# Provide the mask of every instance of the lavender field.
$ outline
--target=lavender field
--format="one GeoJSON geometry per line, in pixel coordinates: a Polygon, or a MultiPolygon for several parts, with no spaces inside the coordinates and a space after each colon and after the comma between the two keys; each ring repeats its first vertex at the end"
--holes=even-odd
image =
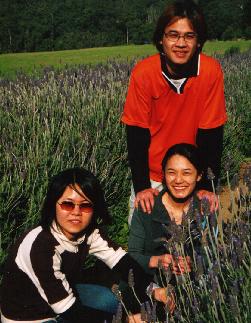
{"type": "MultiPolygon", "coordinates": [[[[130,72],[134,62],[121,62],[111,61],[106,64],[93,67],[81,66],[61,71],[57,71],[50,68],[45,69],[41,77],[19,75],[16,80],[10,81],[4,79],[0,80],[0,125],[1,129],[0,146],[0,225],[1,229],[0,262],[4,261],[8,247],[20,233],[32,226],[37,224],[41,205],[49,177],[65,167],[83,166],[97,174],[102,183],[113,219],[113,224],[109,230],[112,238],[126,247],[128,229],[127,224],[127,203],[129,194],[130,176],[126,155],[126,145],[124,128],[119,121],[126,93],[130,72]]],[[[239,191],[238,208],[233,208],[233,196],[229,197],[230,212],[234,221],[228,228],[229,235],[225,239],[222,235],[209,237],[214,251],[208,255],[209,261],[207,271],[200,272],[201,278],[199,285],[201,289],[194,292],[190,282],[185,282],[188,291],[177,306],[177,317],[169,320],[188,322],[251,322],[251,291],[250,198],[250,175],[247,171],[245,179],[246,192],[241,191],[235,186],[231,189],[239,191]]],[[[230,54],[219,58],[223,68],[225,77],[225,87],[228,115],[228,122],[225,128],[222,180],[226,182],[228,173],[230,182],[244,159],[251,156],[251,51],[243,53],[230,54]]],[[[199,266],[195,260],[197,271],[199,266]]]]}

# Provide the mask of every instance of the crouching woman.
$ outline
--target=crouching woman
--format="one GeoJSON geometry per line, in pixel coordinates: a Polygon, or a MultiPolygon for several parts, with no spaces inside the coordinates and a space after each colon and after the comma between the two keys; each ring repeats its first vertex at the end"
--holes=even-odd
{"type": "Polygon", "coordinates": [[[136,291],[141,301],[145,301],[147,297],[145,291],[149,283],[148,277],[142,271],[140,267],[121,247],[117,246],[104,236],[99,228],[98,223],[108,224],[109,220],[108,212],[101,187],[96,177],[86,169],[74,168],[61,172],[53,178],[49,185],[47,193],[42,209],[41,222],[39,226],[31,230],[20,238],[11,249],[6,264],[1,289],[1,323],[28,322],[36,323],[55,322],[81,323],[86,322],[110,322],[118,304],[117,300],[109,288],[97,285],[85,285],[81,283],[84,277],[83,267],[87,255],[92,254],[102,261],[124,280],[127,280],[129,270],[133,269],[136,291]]]}
{"type": "MultiPolygon", "coordinates": [[[[201,237],[196,217],[193,208],[200,209],[199,202],[196,192],[197,186],[202,176],[201,165],[198,148],[193,145],[185,143],[180,143],[171,147],[166,153],[162,163],[164,189],[155,198],[153,210],[150,215],[144,212],[141,208],[135,209],[132,219],[128,244],[129,248],[129,252],[132,256],[144,269],[148,273],[152,275],[152,279],[159,285],[163,284],[160,273],[159,267],[166,271],[171,270],[171,283],[175,285],[176,281],[175,276],[183,275],[192,272],[192,256],[193,254],[191,246],[198,248],[199,252],[201,245],[201,237]],[[174,246],[181,244],[185,254],[179,255],[174,246]],[[181,243],[179,240],[181,235],[181,243]]],[[[201,221],[204,221],[201,214],[201,221]]]]}

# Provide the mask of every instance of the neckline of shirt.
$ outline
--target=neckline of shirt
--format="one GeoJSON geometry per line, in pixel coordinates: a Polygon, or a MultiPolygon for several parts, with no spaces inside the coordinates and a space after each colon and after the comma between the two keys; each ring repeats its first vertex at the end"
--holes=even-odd
{"type": "Polygon", "coordinates": [[[166,55],[164,53],[160,53],[161,67],[161,72],[170,87],[178,94],[183,94],[185,85],[190,77],[195,77],[199,75],[200,69],[200,53],[196,53],[193,58],[189,68],[187,72],[186,77],[178,79],[174,79],[173,77],[168,70],[167,65],[166,55]]]}

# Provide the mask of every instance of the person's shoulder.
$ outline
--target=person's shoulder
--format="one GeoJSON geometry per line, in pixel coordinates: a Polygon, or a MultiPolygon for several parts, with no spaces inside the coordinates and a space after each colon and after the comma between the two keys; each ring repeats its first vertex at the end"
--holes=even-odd
{"type": "Polygon", "coordinates": [[[163,190],[156,196],[154,196],[154,205],[152,211],[149,213],[143,211],[140,205],[138,208],[139,209],[135,209],[133,214],[133,218],[135,215],[135,219],[136,219],[139,221],[143,222],[145,221],[150,222],[152,218],[153,213],[156,212],[156,208],[157,210],[160,203],[161,203],[163,194],[164,194],[165,190],[163,190]]]}
{"type": "Polygon", "coordinates": [[[37,230],[37,238],[36,238],[38,242],[43,242],[43,243],[48,245],[49,244],[53,244],[58,243],[52,234],[49,228],[48,230],[42,228],[41,226],[40,226],[36,228],[37,230]]]}
{"type": "Polygon", "coordinates": [[[133,69],[133,75],[136,76],[140,76],[148,74],[153,74],[160,70],[161,69],[160,54],[158,53],[153,55],[152,55],[138,62],[133,69]]]}
{"type": "Polygon", "coordinates": [[[45,250],[49,253],[51,249],[51,253],[53,251],[58,243],[51,233],[50,230],[46,230],[44,229],[40,226],[38,226],[28,232],[20,245],[20,247],[24,250],[29,250],[33,252],[33,254],[45,250]]]}
{"type": "Polygon", "coordinates": [[[38,227],[32,228],[25,232],[16,240],[15,245],[17,246],[24,245],[26,246],[34,243],[34,242],[37,238],[40,233],[41,233],[42,229],[39,225],[38,227]]]}
{"type": "Polygon", "coordinates": [[[48,243],[49,240],[51,240],[52,236],[44,230],[43,230],[41,226],[40,226],[30,229],[30,230],[19,237],[13,246],[13,247],[10,252],[10,257],[15,257],[17,261],[21,261],[21,263],[26,263],[28,259],[31,259],[31,255],[38,254],[39,254],[41,250],[45,250],[45,253],[48,253],[49,250],[48,245],[52,245],[52,243],[48,243]]]}
{"type": "Polygon", "coordinates": [[[200,56],[200,68],[202,72],[213,72],[220,71],[221,69],[221,67],[219,61],[213,57],[207,55],[203,53],[201,53],[200,56]]]}

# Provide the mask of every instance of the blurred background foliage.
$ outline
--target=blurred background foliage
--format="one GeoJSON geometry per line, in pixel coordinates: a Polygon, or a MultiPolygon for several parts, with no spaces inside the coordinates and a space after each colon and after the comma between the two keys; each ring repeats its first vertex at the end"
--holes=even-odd
{"type": "MultiPolygon", "coordinates": [[[[41,0],[0,0],[0,53],[16,52],[46,51],[85,48],[126,44],[140,44],[151,43],[152,33],[158,17],[170,0],[140,0],[134,1],[126,0],[41,0]]],[[[198,0],[197,2],[203,9],[209,28],[209,39],[225,40],[242,38],[251,39],[251,0],[198,0]]]]}

